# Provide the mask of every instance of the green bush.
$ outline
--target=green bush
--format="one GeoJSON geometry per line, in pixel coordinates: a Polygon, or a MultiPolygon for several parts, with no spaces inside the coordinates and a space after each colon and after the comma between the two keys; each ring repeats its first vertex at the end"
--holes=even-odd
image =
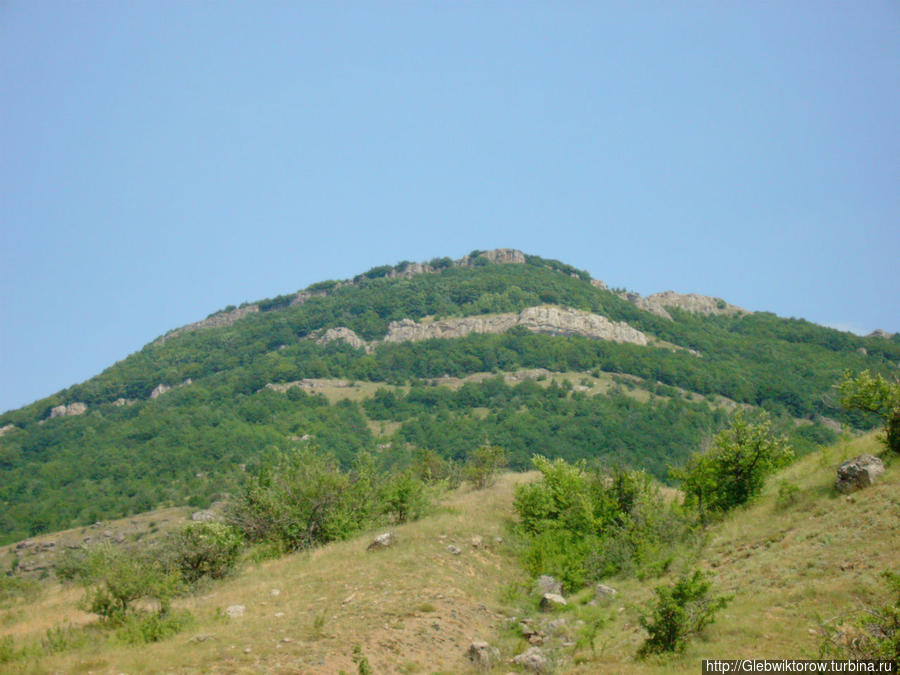
{"type": "Polygon", "coordinates": [[[710,595],[711,583],[700,570],[682,576],[670,587],[660,586],[655,589],[657,599],[656,606],[640,617],[640,624],[650,633],[638,652],[641,657],[655,653],[682,651],[690,638],[698,634],[708,625],[714,621],[715,615],[730,602],[732,596],[722,596],[714,597],[710,595]]]}
{"type": "Polygon", "coordinates": [[[190,524],[166,538],[161,546],[160,557],[169,569],[176,571],[185,583],[192,584],[205,577],[216,579],[224,577],[233,571],[243,546],[243,537],[237,529],[226,524],[215,522],[200,522],[190,524]]]}
{"type": "Polygon", "coordinates": [[[87,590],[79,605],[82,609],[98,615],[106,622],[119,623],[135,610],[135,602],[145,599],[157,603],[160,616],[168,613],[172,599],[180,589],[181,581],[179,575],[166,570],[159,561],[151,558],[144,552],[117,550],[104,546],[91,551],[86,558],[81,580],[87,590]]]}
{"type": "Polygon", "coordinates": [[[763,412],[756,423],[746,420],[742,412],[737,412],[730,427],[717,434],[712,448],[704,453],[695,453],[682,469],[670,471],[673,477],[681,480],[681,487],[685,494],[685,503],[695,507],[703,518],[710,512],[723,512],[746,503],[761,492],[767,477],[789,462],[793,456],[793,450],[784,437],[772,433],[770,417],[763,412]]]}
{"type": "Polygon", "coordinates": [[[115,633],[117,639],[127,644],[139,644],[156,642],[172,636],[188,628],[193,622],[193,617],[189,612],[183,611],[181,612],[151,613],[144,612],[130,615],[120,622],[115,633]]]}
{"type": "Polygon", "coordinates": [[[614,472],[611,476],[596,469],[588,470],[583,463],[572,465],[560,459],[550,460],[536,455],[532,463],[543,475],[538,482],[517,487],[513,504],[519,517],[518,528],[526,540],[522,557],[526,568],[532,575],[549,574],[559,578],[567,590],[574,590],[589,582],[617,573],[658,574],[667,567],[671,558],[669,548],[686,533],[687,522],[662,500],[658,487],[642,472],[614,472]]]}
{"type": "Polygon", "coordinates": [[[421,518],[430,503],[425,492],[425,484],[413,475],[412,471],[408,470],[390,477],[381,491],[382,508],[389,517],[396,522],[401,523],[421,518]]]}
{"type": "Polygon", "coordinates": [[[477,489],[484,489],[495,483],[497,472],[505,463],[505,451],[497,446],[483,445],[473,451],[464,467],[464,476],[477,489]]]}

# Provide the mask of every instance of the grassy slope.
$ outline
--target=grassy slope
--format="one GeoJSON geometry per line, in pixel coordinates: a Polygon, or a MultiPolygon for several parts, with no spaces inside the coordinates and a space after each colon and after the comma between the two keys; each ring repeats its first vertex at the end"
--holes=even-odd
{"type": "MultiPolygon", "coordinates": [[[[523,602],[504,590],[525,581],[508,544],[496,542],[511,515],[512,486],[527,477],[508,474],[492,489],[476,493],[464,488],[449,497],[443,511],[422,521],[395,528],[400,542],[391,550],[367,554],[368,536],[253,566],[203,595],[182,602],[198,619],[189,631],[162,643],[138,647],[91,647],[42,659],[11,664],[23,672],[250,672],[356,673],[350,654],[357,643],[377,673],[467,673],[464,653],[470,642],[481,637],[498,645],[507,659],[527,646],[509,629],[511,616],[522,616],[523,602]],[[248,607],[241,619],[221,619],[216,612],[235,603],[248,607]],[[487,547],[474,550],[470,542],[474,535],[482,535],[487,547]],[[451,542],[463,549],[457,557],[446,550],[451,542]],[[215,636],[203,642],[188,642],[195,635],[215,636]]],[[[772,481],[759,501],[707,530],[703,551],[685,554],[672,573],[690,566],[690,559],[711,573],[717,589],[736,595],[714,625],[682,655],[663,660],[635,661],[634,654],[643,637],[638,621],[640,608],[652,600],[652,587],[667,580],[610,579],[620,594],[601,609],[611,617],[598,636],[596,658],[587,649],[563,648],[562,672],[698,672],[700,658],[777,657],[815,657],[820,639],[819,617],[829,621],[877,593],[879,572],[896,564],[896,552],[900,546],[900,461],[894,460],[878,485],[848,498],[832,491],[834,467],[844,458],[881,449],[872,435],[804,457],[772,481]],[[795,502],[783,509],[776,504],[780,481],[787,480],[800,488],[795,502]]],[[[37,640],[47,628],[66,620],[78,623],[90,618],[71,610],[77,592],[58,587],[47,592],[30,607],[9,609],[0,614],[0,632],[14,635],[18,643],[37,640]]],[[[514,668],[505,662],[495,672],[506,673],[514,668]]],[[[566,613],[570,626],[575,615],[566,613]]]]}

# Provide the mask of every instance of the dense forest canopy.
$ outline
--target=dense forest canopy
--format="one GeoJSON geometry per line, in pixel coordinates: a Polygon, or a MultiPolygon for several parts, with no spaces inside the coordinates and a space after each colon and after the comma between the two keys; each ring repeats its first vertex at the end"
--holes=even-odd
{"type": "Polygon", "coordinates": [[[459,460],[486,441],[503,448],[512,467],[525,468],[534,454],[640,467],[662,478],[721,429],[736,406],[761,408],[771,413],[798,448],[833,437],[823,418],[864,429],[878,423],[861,411],[842,411],[834,386],[844,371],[869,370],[895,379],[900,361],[900,338],[863,337],[767,313],[695,314],[670,306],[671,319],[646,311],[564,263],[526,255],[524,264],[494,264],[483,252],[473,251],[462,266],[445,257],[431,260],[424,273],[407,275],[412,263],[376,267],[348,282],[319,282],[302,292],[262,301],[231,324],[172,332],[87,381],[0,417],[0,542],[170,504],[204,505],[230,491],[262,454],[309,439],[347,464],[362,450],[374,451],[384,465],[409,462],[419,447],[459,460]],[[651,338],[647,346],[572,336],[542,335],[515,326],[507,332],[411,342],[381,342],[393,321],[511,313],[539,305],[570,307],[628,324],[651,338]],[[327,397],[292,387],[280,392],[265,385],[336,378],[373,387],[347,387],[348,395],[327,397]],[[348,328],[369,343],[369,349],[312,339],[338,326],[348,328]],[[614,378],[617,385],[607,391],[578,385],[554,373],[614,378]],[[548,381],[507,382],[503,375],[526,369],[542,369],[548,381]],[[55,407],[85,404],[82,414],[53,413],[55,407]],[[459,387],[444,386],[448,378],[470,378],[459,387]]]}

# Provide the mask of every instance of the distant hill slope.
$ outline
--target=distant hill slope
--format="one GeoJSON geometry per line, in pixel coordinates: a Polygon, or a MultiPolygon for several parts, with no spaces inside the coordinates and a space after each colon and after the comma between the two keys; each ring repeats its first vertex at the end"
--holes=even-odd
{"type": "Polygon", "coordinates": [[[309,442],[347,462],[359,451],[375,451],[384,464],[408,463],[412,446],[427,447],[459,461],[485,441],[504,446],[513,467],[524,467],[533,452],[643,466],[660,478],[724,424],[730,409],[724,402],[769,410],[800,448],[832,438],[835,421],[866,429],[873,421],[838,409],[832,387],[845,369],[868,369],[896,377],[900,360],[900,337],[859,337],[803,321],[740,310],[719,299],[663,293],[643,299],[614,292],[582,270],[510,249],[376,267],[350,280],[320,282],[298,292],[215,313],[206,320],[170,332],[91,379],[0,418],[0,542],[167,505],[203,505],[229,491],[261,454],[289,444],[309,442]],[[385,385],[368,396],[329,401],[311,389],[286,384],[324,378],[385,385]],[[529,369],[561,374],[555,387],[534,381],[505,382],[501,375],[529,369]],[[479,373],[498,375],[451,392],[442,382],[479,373]],[[611,376],[619,384],[594,397],[587,385],[611,376]],[[632,397],[635,388],[653,396],[632,397]]]}

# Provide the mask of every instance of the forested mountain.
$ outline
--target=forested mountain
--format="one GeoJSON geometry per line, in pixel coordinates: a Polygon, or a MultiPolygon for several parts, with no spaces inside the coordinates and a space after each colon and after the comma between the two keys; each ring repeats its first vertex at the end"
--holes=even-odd
{"type": "Polygon", "coordinates": [[[263,454],[294,444],[310,444],[348,464],[358,452],[371,451],[385,466],[408,463],[428,452],[459,461],[484,443],[503,447],[512,468],[524,468],[533,453],[641,467],[661,478],[720,429],[737,406],[767,409],[798,450],[834,437],[835,422],[868,429],[875,421],[840,409],[833,387],[845,370],[868,370],[896,377],[900,368],[900,336],[863,337],[768,313],[749,313],[718,299],[667,293],[645,298],[608,288],[585,272],[559,262],[503,249],[449,259],[375,267],[351,280],[319,282],[300,292],[216,312],[202,322],[171,331],[88,381],[0,417],[0,542],[170,504],[205,505],[227,493],[263,454]]]}

